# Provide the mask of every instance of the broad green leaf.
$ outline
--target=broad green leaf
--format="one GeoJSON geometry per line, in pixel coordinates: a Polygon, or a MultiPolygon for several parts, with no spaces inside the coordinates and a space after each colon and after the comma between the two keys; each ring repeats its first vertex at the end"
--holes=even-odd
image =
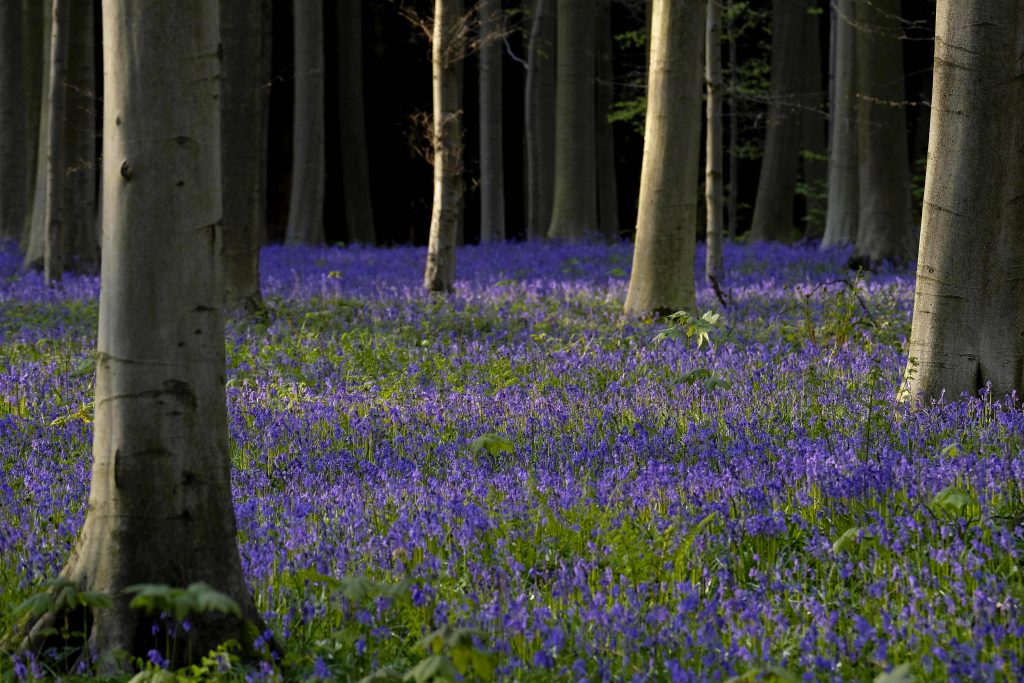
{"type": "Polygon", "coordinates": [[[873,683],[916,683],[917,679],[911,672],[912,667],[908,662],[897,666],[887,672],[882,672],[875,677],[873,683]]]}
{"type": "Polygon", "coordinates": [[[874,537],[867,533],[862,536],[860,527],[852,527],[844,532],[833,544],[832,549],[833,553],[837,554],[841,552],[851,552],[857,549],[863,540],[872,540],[874,537]]]}
{"type": "Polygon", "coordinates": [[[507,439],[495,433],[486,433],[474,440],[470,445],[471,452],[478,453],[482,450],[486,450],[489,455],[496,456],[502,453],[514,453],[514,444],[507,439]]]}
{"type": "Polygon", "coordinates": [[[52,595],[47,591],[43,591],[35,594],[18,604],[13,610],[13,616],[18,617],[27,614],[32,618],[37,618],[53,610],[54,608],[54,600],[52,595]]]}
{"type": "Polygon", "coordinates": [[[237,602],[226,594],[216,590],[204,583],[200,582],[189,585],[188,592],[194,601],[195,609],[198,613],[209,612],[217,612],[241,617],[241,609],[237,602]]]}
{"type": "Polygon", "coordinates": [[[435,654],[425,658],[405,674],[402,680],[406,682],[411,681],[418,683],[428,683],[432,681],[447,681],[451,683],[457,683],[460,679],[460,674],[452,662],[446,655],[435,654]]]}
{"type": "Polygon", "coordinates": [[[473,669],[479,678],[489,682],[494,679],[497,658],[494,654],[474,649],[470,653],[471,661],[473,669]]]}
{"type": "Polygon", "coordinates": [[[946,488],[941,491],[934,496],[931,502],[932,506],[941,510],[952,516],[966,516],[966,511],[971,507],[978,506],[978,501],[973,496],[963,489],[954,485],[946,488]]]}
{"type": "Polygon", "coordinates": [[[129,683],[176,683],[178,680],[177,676],[173,673],[163,669],[147,669],[140,672],[130,679],[129,683]]]}
{"type": "Polygon", "coordinates": [[[359,683],[401,683],[403,679],[401,672],[393,667],[388,666],[377,670],[359,680],[359,683]]]}

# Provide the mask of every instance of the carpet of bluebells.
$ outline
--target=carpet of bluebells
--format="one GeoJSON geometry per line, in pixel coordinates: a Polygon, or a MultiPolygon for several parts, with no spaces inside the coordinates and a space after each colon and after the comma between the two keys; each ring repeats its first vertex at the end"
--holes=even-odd
{"type": "MultiPolygon", "coordinates": [[[[1014,401],[972,397],[917,408],[897,402],[913,297],[913,271],[901,268],[860,275],[845,270],[848,254],[802,246],[727,246],[725,291],[698,290],[698,310],[721,314],[690,323],[622,318],[631,246],[518,244],[459,249],[457,293],[446,299],[421,291],[423,248],[265,249],[262,268],[267,311],[228,324],[228,390],[235,498],[244,568],[260,609],[286,650],[287,678],[358,680],[390,666],[419,680],[456,674],[507,681],[1017,681],[1024,678],[1024,583],[1021,576],[1024,413],[1014,401]]],[[[72,276],[49,289],[9,252],[0,255],[0,629],[9,626],[13,609],[61,567],[82,521],[89,479],[97,278],[72,276]]],[[[45,658],[23,654],[0,662],[0,676],[45,676],[45,658]]],[[[266,667],[249,678],[279,676],[266,667]]]]}

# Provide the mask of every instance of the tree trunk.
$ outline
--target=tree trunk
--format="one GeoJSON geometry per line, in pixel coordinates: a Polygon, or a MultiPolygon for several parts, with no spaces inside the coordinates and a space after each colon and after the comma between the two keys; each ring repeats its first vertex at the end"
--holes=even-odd
{"type": "Polygon", "coordinates": [[[225,304],[228,309],[258,310],[262,305],[259,278],[259,258],[260,236],[265,230],[265,185],[259,176],[264,167],[261,158],[267,148],[260,136],[264,133],[261,123],[267,102],[263,92],[270,75],[262,72],[261,53],[270,47],[262,43],[265,33],[262,26],[264,11],[253,11],[252,0],[220,0],[220,16],[222,55],[221,110],[221,140],[223,231],[223,251],[225,304]]]}
{"type": "Polygon", "coordinates": [[[940,0],[937,6],[932,113],[924,207],[913,320],[904,398],[914,399],[955,398],[965,392],[974,395],[990,382],[993,397],[1024,390],[1024,279],[1020,270],[1024,257],[1024,119],[1019,103],[1024,102],[1024,51],[1020,48],[1024,29],[1024,9],[1018,0],[940,0]]]}
{"type": "Polygon", "coordinates": [[[45,78],[49,56],[48,48],[49,32],[48,16],[51,4],[40,0],[22,0],[23,16],[23,36],[24,54],[22,63],[25,76],[25,137],[23,143],[25,147],[26,174],[24,204],[24,221],[18,236],[23,250],[27,249],[31,231],[36,189],[42,113],[42,103],[46,99],[45,78]]]}
{"type": "Polygon", "coordinates": [[[855,25],[854,0],[837,0],[834,38],[835,52],[834,107],[831,113],[831,138],[828,175],[828,197],[825,232],[821,247],[826,248],[853,243],[856,236],[859,202],[857,96],[857,41],[858,31],[855,25]]]}
{"type": "Polygon", "coordinates": [[[804,15],[804,29],[803,34],[805,49],[803,91],[801,173],[805,191],[806,214],[804,220],[804,232],[806,236],[821,237],[824,231],[827,185],[827,119],[825,98],[827,91],[822,67],[819,14],[808,11],[804,15]]]}
{"type": "Polygon", "coordinates": [[[24,66],[26,59],[23,37],[22,0],[0,0],[0,88],[3,96],[0,100],[0,242],[21,238],[26,212],[25,208],[27,175],[25,147],[26,125],[26,76],[24,66]]]}
{"type": "Polygon", "coordinates": [[[595,35],[594,7],[591,0],[558,0],[555,137],[554,196],[548,236],[557,239],[577,240],[597,231],[595,104],[595,35]]]}
{"type": "Polygon", "coordinates": [[[654,0],[644,148],[633,266],[624,310],[628,315],[660,314],[695,309],[694,254],[697,213],[703,39],[705,30],[705,0],[654,0]]]}
{"type": "Polygon", "coordinates": [[[550,224],[553,201],[554,173],[555,69],[556,16],[554,4],[555,0],[536,0],[528,44],[528,67],[525,91],[525,137],[526,153],[527,235],[529,239],[545,238],[550,224]]]}
{"type": "Polygon", "coordinates": [[[723,242],[722,110],[721,29],[722,6],[718,0],[713,0],[707,7],[705,76],[707,88],[706,105],[705,195],[706,207],[706,261],[705,278],[708,283],[716,282],[721,283],[724,275],[723,242]]]}
{"type": "Polygon", "coordinates": [[[435,7],[432,43],[433,97],[434,191],[424,287],[430,291],[449,292],[454,290],[455,246],[462,207],[462,163],[463,151],[461,62],[464,50],[464,26],[462,20],[463,0],[435,0],[435,7]]]}
{"type": "MultiPolygon", "coordinates": [[[[729,68],[728,108],[730,118],[729,133],[729,153],[728,157],[729,179],[727,200],[728,212],[728,238],[735,238],[739,231],[738,203],[739,191],[738,158],[738,135],[739,121],[736,72],[738,68],[738,60],[736,39],[733,33],[732,14],[730,10],[728,28],[729,38],[728,42],[729,68]]],[[[731,9],[731,0],[726,0],[726,6],[731,9]]]]}
{"type": "Polygon", "coordinates": [[[751,228],[751,238],[755,240],[784,240],[792,238],[794,229],[793,203],[800,152],[802,111],[800,106],[803,88],[804,61],[807,57],[803,53],[804,18],[807,8],[807,0],[772,0],[771,99],[769,106],[765,146],[751,228]]]}
{"type": "Polygon", "coordinates": [[[45,215],[47,179],[46,173],[49,141],[50,65],[52,18],[52,3],[44,0],[38,0],[43,7],[43,31],[42,52],[34,57],[41,61],[41,86],[39,107],[35,110],[38,114],[36,149],[34,157],[35,165],[33,171],[32,193],[29,198],[30,204],[28,221],[23,239],[23,268],[43,268],[46,234],[46,219],[45,215]]]}
{"type": "Polygon", "coordinates": [[[66,253],[71,265],[79,271],[94,272],[99,262],[99,231],[97,227],[97,154],[96,105],[101,101],[96,92],[96,71],[94,1],[90,0],[70,0],[70,14],[68,56],[65,94],[66,100],[64,132],[65,138],[65,169],[62,218],[65,237],[66,253]]]}
{"type": "Polygon", "coordinates": [[[916,254],[917,238],[912,216],[905,103],[905,94],[900,15],[900,0],[873,0],[856,3],[856,17],[859,30],[857,52],[858,118],[859,214],[854,258],[869,265],[883,261],[907,262],[916,254]]]}
{"type": "Polygon", "coordinates": [[[363,81],[362,0],[342,0],[337,7],[339,93],[340,155],[347,234],[351,242],[372,245],[376,243],[375,223],[371,200],[368,154],[366,139],[365,104],[363,81]]]}
{"type": "Polygon", "coordinates": [[[293,131],[293,155],[292,178],[286,239],[286,244],[322,244],[324,240],[323,211],[325,191],[325,172],[324,58],[324,40],[322,0],[296,0],[294,7],[295,85],[293,131]]]}
{"type": "Polygon", "coordinates": [[[480,242],[501,241],[505,239],[505,206],[502,104],[502,70],[503,42],[501,36],[503,28],[501,0],[479,0],[480,22],[479,79],[480,137],[480,174],[481,208],[480,242]]]}
{"type": "Polygon", "coordinates": [[[230,596],[241,607],[242,617],[213,613],[190,615],[189,649],[182,643],[176,651],[202,653],[231,638],[250,644],[259,620],[241,570],[231,496],[224,378],[225,364],[221,276],[218,2],[207,0],[139,3],[135,0],[103,0],[103,36],[105,74],[103,156],[105,224],[101,275],[93,469],[87,517],[62,576],[85,589],[111,595],[114,607],[95,610],[90,619],[89,648],[106,657],[120,649],[142,658],[154,644],[150,621],[129,607],[128,585],[159,582],[179,587],[201,581],[230,596]]]}
{"type": "Polygon", "coordinates": [[[63,185],[65,173],[65,111],[70,9],[69,0],[52,0],[52,13],[49,67],[48,110],[45,175],[46,181],[44,212],[44,276],[48,285],[60,281],[64,267],[64,232],[62,224],[63,196],[63,185]]]}
{"type": "Polygon", "coordinates": [[[610,240],[619,240],[619,231],[615,148],[613,127],[608,118],[614,101],[614,83],[612,43],[611,0],[597,0],[594,10],[596,18],[596,61],[595,65],[596,79],[595,101],[596,111],[595,127],[596,143],[598,228],[600,233],[610,240]]]}

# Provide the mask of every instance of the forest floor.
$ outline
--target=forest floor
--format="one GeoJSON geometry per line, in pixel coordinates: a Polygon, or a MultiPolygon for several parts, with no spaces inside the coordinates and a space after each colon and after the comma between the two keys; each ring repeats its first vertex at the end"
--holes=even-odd
{"type": "MultiPolygon", "coordinates": [[[[265,249],[262,268],[267,313],[228,324],[228,397],[236,505],[243,564],[258,605],[287,651],[285,677],[357,680],[387,666],[418,681],[458,678],[533,681],[804,681],[1021,680],[1024,663],[1022,499],[1024,416],[1019,405],[974,397],[915,409],[895,401],[904,368],[914,281],[910,269],[856,275],[843,268],[848,254],[801,246],[727,246],[725,301],[703,286],[698,292],[700,319],[628,321],[621,315],[631,254],[629,245],[516,245],[460,248],[456,295],[442,299],[420,290],[424,249],[265,249]]],[[[36,274],[20,274],[14,254],[0,254],[0,630],[10,626],[15,608],[57,573],[81,524],[88,490],[98,280],[74,276],[49,289],[36,274]]],[[[47,676],[49,652],[0,658],[0,678],[47,676]]],[[[277,672],[231,670],[221,675],[273,679],[277,672]]]]}

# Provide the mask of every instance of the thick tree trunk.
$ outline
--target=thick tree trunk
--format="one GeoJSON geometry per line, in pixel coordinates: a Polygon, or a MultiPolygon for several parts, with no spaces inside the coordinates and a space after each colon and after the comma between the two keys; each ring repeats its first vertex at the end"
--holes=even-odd
{"type": "Polygon", "coordinates": [[[818,237],[823,236],[826,210],[827,176],[827,128],[825,75],[822,68],[819,14],[809,11],[804,13],[804,76],[803,80],[804,98],[802,115],[801,174],[805,189],[806,213],[804,220],[804,235],[818,237]]]}
{"type": "Polygon", "coordinates": [[[322,0],[296,0],[294,7],[295,85],[293,131],[293,155],[292,178],[286,239],[287,244],[320,244],[324,243],[323,208],[325,192],[325,161],[324,62],[324,38],[322,0]]]}
{"type": "Polygon", "coordinates": [[[723,234],[722,113],[721,25],[722,6],[718,0],[713,0],[708,4],[705,36],[706,124],[705,177],[706,225],[706,260],[705,279],[710,283],[723,281],[724,272],[723,251],[723,234]]]}
{"type": "Polygon", "coordinates": [[[556,28],[555,0],[536,0],[528,44],[528,67],[525,91],[526,200],[526,230],[529,240],[546,237],[552,213],[554,181],[555,68],[555,50],[556,28]]]}
{"type": "Polygon", "coordinates": [[[434,24],[432,42],[433,93],[434,191],[424,287],[430,291],[449,292],[454,289],[455,247],[462,208],[462,187],[463,151],[461,62],[464,50],[464,25],[462,21],[463,0],[435,0],[434,24]]]}
{"type": "Polygon", "coordinates": [[[694,253],[697,213],[703,40],[705,29],[705,0],[654,0],[648,84],[648,100],[636,236],[632,270],[625,306],[628,315],[695,310],[694,253]]]}
{"type": "Polygon", "coordinates": [[[834,105],[831,115],[831,138],[828,175],[828,197],[825,233],[822,242],[822,249],[851,243],[855,240],[858,220],[859,194],[857,100],[857,41],[858,31],[855,24],[854,0],[838,0],[835,9],[834,34],[835,56],[834,105]]]}
{"type": "MultiPolygon", "coordinates": [[[[729,238],[735,238],[739,231],[738,205],[739,189],[738,158],[738,135],[739,121],[737,89],[738,83],[736,75],[738,67],[737,42],[733,34],[732,15],[730,10],[729,16],[730,20],[728,26],[729,39],[728,44],[729,73],[728,106],[730,124],[729,129],[729,152],[728,156],[729,178],[727,199],[728,215],[727,231],[729,238]]],[[[731,8],[731,0],[726,0],[726,7],[731,8]]]]}
{"type": "Polygon", "coordinates": [[[964,392],[974,395],[989,383],[995,397],[1024,390],[1024,235],[1024,115],[1019,105],[1024,99],[1024,52],[1020,38],[1024,35],[1024,9],[1018,0],[939,0],[937,12],[932,112],[922,229],[912,330],[904,399],[956,398],[964,392]]]}
{"type": "Polygon", "coordinates": [[[905,106],[905,94],[899,0],[874,0],[856,3],[856,15],[859,32],[857,44],[859,209],[854,259],[867,264],[888,260],[902,262],[910,260],[916,252],[917,236],[912,215],[905,106]]]}
{"type": "Polygon", "coordinates": [[[24,255],[23,268],[43,268],[46,234],[46,221],[45,217],[47,178],[46,173],[48,153],[47,147],[49,140],[50,64],[52,17],[52,3],[44,0],[38,0],[43,7],[43,31],[42,52],[34,57],[41,62],[41,79],[40,104],[36,110],[38,114],[36,149],[34,157],[35,165],[33,171],[32,191],[29,199],[30,205],[26,231],[22,241],[24,255]]]}
{"type": "Polygon", "coordinates": [[[228,309],[256,310],[262,306],[259,279],[259,258],[260,236],[265,230],[265,185],[259,175],[264,168],[261,157],[265,152],[262,121],[267,100],[262,94],[270,75],[262,72],[261,53],[270,47],[262,44],[264,12],[259,9],[253,11],[252,0],[220,0],[222,59],[221,105],[221,138],[223,233],[223,251],[225,302],[228,309]]]}
{"type": "Polygon", "coordinates": [[[365,110],[363,75],[362,0],[342,0],[338,5],[337,25],[338,31],[339,111],[342,183],[348,239],[352,242],[373,245],[376,241],[374,217],[371,200],[368,154],[366,139],[365,110]]]}
{"type": "Polygon", "coordinates": [[[751,228],[751,238],[757,240],[783,240],[792,238],[794,229],[793,203],[800,152],[802,115],[801,107],[804,67],[803,41],[807,0],[772,0],[771,91],[765,145],[751,228]]]}
{"type": "Polygon", "coordinates": [[[48,134],[45,170],[46,183],[44,211],[44,276],[47,283],[52,284],[60,280],[64,269],[64,232],[62,224],[63,202],[63,185],[65,173],[65,119],[67,64],[69,38],[70,10],[69,0],[52,0],[52,12],[49,66],[48,113],[47,130],[48,134]]]}
{"type": "Polygon", "coordinates": [[[23,143],[25,147],[26,172],[24,206],[24,221],[18,236],[23,250],[27,248],[30,236],[37,180],[40,129],[42,114],[42,103],[46,99],[45,78],[49,56],[48,50],[49,30],[48,16],[50,9],[49,3],[38,0],[22,0],[23,18],[23,43],[24,47],[23,66],[25,77],[25,137],[23,143]]]}
{"type": "Polygon", "coordinates": [[[600,233],[609,239],[616,240],[620,237],[617,194],[616,160],[613,125],[608,119],[614,99],[614,83],[612,43],[611,0],[598,0],[595,6],[596,26],[595,72],[596,76],[595,104],[596,108],[595,130],[596,142],[598,228],[600,233]]]}
{"type": "Polygon", "coordinates": [[[502,70],[503,42],[501,36],[503,29],[501,0],[479,0],[480,23],[479,77],[480,139],[480,174],[481,208],[480,242],[501,241],[505,239],[505,206],[502,95],[502,70]]]}
{"type": "Polygon", "coordinates": [[[224,381],[225,362],[221,275],[218,2],[207,0],[139,3],[135,0],[103,0],[105,84],[103,154],[105,226],[101,278],[93,467],[87,519],[62,575],[82,588],[111,595],[114,607],[95,610],[90,619],[89,648],[103,657],[120,649],[142,658],[154,644],[149,620],[128,606],[131,596],[123,589],[137,583],[162,583],[181,587],[200,580],[236,600],[244,617],[210,613],[189,615],[191,648],[180,645],[177,652],[203,653],[230,638],[250,644],[258,617],[241,571],[231,497],[224,381]]]}
{"type": "Polygon", "coordinates": [[[26,211],[25,207],[27,175],[25,147],[26,123],[26,76],[24,66],[27,57],[24,49],[22,7],[21,0],[0,0],[0,88],[0,148],[0,242],[19,239],[24,226],[26,211]]]}
{"type": "Polygon", "coordinates": [[[94,0],[71,0],[65,95],[66,99],[64,131],[65,139],[65,170],[62,218],[67,256],[76,269],[94,273],[99,260],[99,232],[97,228],[97,151],[96,108],[99,101],[96,90],[96,70],[94,0]]]}
{"type": "Polygon", "coordinates": [[[554,198],[548,236],[552,238],[574,240],[596,233],[597,229],[595,102],[595,25],[592,0],[558,0],[555,138],[554,198]]]}

